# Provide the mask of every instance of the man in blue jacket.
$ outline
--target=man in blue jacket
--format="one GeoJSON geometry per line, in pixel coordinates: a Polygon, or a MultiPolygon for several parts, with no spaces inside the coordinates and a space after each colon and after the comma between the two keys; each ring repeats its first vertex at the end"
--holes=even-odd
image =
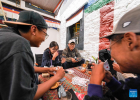
{"type": "MultiPolygon", "coordinates": [[[[112,33],[112,34],[102,37],[103,38],[108,38],[110,41],[110,43],[111,57],[115,59],[115,60],[120,66],[121,71],[125,73],[129,73],[140,74],[140,60],[139,62],[140,56],[140,6],[138,6],[127,13],[121,18],[112,33]]],[[[110,100],[109,98],[103,97],[103,95],[101,83],[103,80],[105,81],[107,86],[109,87],[112,92],[113,96],[119,99],[120,100],[140,100],[140,79],[138,74],[138,78],[129,78],[124,81],[126,82],[121,82],[117,81],[114,77],[112,77],[111,73],[107,71],[105,71],[104,66],[103,68],[104,64],[103,62],[99,64],[94,66],[93,66],[90,80],[90,84],[88,86],[88,94],[85,98],[87,99],[85,100],[110,100]]]]}

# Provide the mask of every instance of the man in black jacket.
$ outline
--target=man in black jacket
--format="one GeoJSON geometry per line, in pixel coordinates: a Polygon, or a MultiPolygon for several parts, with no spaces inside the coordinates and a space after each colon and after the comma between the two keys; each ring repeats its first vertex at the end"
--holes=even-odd
{"type": "Polygon", "coordinates": [[[0,29],[0,100],[31,100],[35,99],[36,100],[40,98],[46,91],[50,89],[50,87],[63,77],[65,74],[63,68],[59,69],[56,74],[51,79],[44,83],[39,85],[35,84],[34,79],[34,71],[38,70],[34,67],[34,60],[32,52],[30,47],[32,46],[35,47],[39,47],[40,45],[45,39],[48,36],[46,32],[48,27],[43,17],[37,13],[32,11],[23,11],[19,13],[19,17],[18,22],[5,21],[4,23],[12,27],[8,27],[0,29]]]}

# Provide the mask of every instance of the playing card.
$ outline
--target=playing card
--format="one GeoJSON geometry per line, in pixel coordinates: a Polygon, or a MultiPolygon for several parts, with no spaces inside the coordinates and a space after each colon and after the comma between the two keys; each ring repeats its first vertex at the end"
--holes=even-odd
{"type": "Polygon", "coordinates": [[[110,70],[110,67],[107,60],[104,62],[104,69],[106,70],[110,70]]]}

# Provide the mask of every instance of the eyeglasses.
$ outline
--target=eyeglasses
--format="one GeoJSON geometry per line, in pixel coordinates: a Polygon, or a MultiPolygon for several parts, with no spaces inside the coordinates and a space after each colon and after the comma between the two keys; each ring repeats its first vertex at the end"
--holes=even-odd
{"type": "Polygon", "coordinates": [[[112,45],[113,45],[122,39],[124,37],[122,37],[110,45],[109,46],[108,48],[105,49],[110,49],[112,45]]]}
{"type": "Polygon", "coordinates": [[[41,31],[45,33],[46,36],[45,37],[46,40],[49,36],[47,33],[42,30],[41,31]]]}
{"type": "MultiPolygon", "coordinates": [[[[109,46],[108,48],[105,49],[110,49],[112,45],[113,45],[125,37],[121,37],[121,38],[117,40],[117,41],[110,45],[109,46]]],[[[140,35],[140,33],[135,33],[136,35],[140,35]]]]}

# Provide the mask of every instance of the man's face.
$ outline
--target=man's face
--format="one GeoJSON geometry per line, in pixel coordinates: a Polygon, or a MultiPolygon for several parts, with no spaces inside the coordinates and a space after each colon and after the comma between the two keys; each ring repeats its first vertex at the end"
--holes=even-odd
{"type": "Polygon", "coordinates": [[[127,70],[126,69],[128,68],[125,68],[129,66],[126,66],[124,62],[126,62],[125,57],[126,56],[128,56],[123,52],[122,45],[121,43],[117,43],[116,41],[111,41],[110,39],[110,45],[111,57],[114,58],[116,62],[120,65],[120,68],[122,72],[126,72],[127,70]],[[113,45],[112,46],[112,44],[113,44],[113,45]]]}
{"type": "Polygon", "coordinates": [[[138,41],[136,42],[133,41],[135,40],[133,35],[129,34],[126,35],[124,35],[124,38],[122,38],[121,42],[116,42],[117,40],[114,41],[110,40],[110,46],[111,44],[110,48],[111,52],[111,57],[115,59],[115,60],[120,66],[121,71],[125,73],[139,73],[140,75],[140,62],[139,60],[140,52],[135,48],[136,44],[134,43],[138,43],[138,41]]]}
{"type": "Polygon", "coordinates": [[[69,43],[68,46],[71,51],[75,48],[75,43],[71,42],[73,43],[69,43]]]}
{"type": "Polygon", "coordinates": [[[40,46],[43,41],[45,41],[47,33],[46,34],[47,30],[46,29],[42,29],[40,30],[36,29],[36,33],[34,34],[36,34],[34,39],[33,42],[33,46],[38,47],[40,46]]]}
{"type": "Polygon", "coordinates": [[[121,44],[119,44],[115,41],[110,40],[110,47],[111,57],[115,59],[115,61],[119,62],[118,61],[120,57],[121,60],[121,55],[120,54],[121,52],[120,47],[121,49],[121,44]]]}

